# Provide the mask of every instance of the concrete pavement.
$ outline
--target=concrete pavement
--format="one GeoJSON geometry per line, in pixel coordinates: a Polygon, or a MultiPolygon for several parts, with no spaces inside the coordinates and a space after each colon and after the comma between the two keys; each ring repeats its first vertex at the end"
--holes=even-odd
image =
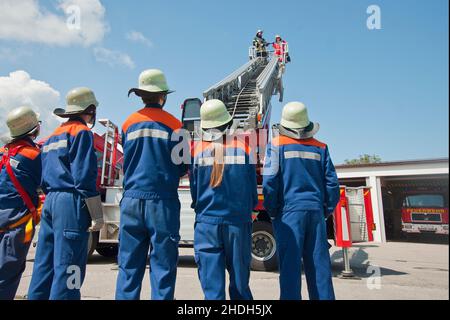
{"type": "MultiPolygon", "coordinates": [[[[363,243],[354,245],[350,250],[351,266],[359,279],[355,280],[341,279],[338,276],[343,268],[342,259],[342,252],[339,248],[333,247],[330,252],[332,258],[334,275],[333,280],[337,299],[363,300],[372,299],[449,299],[449,249],[448,244],[423,244],[390,242],[385,244],[363,243]]],[[[89,261],[86,278],[82,288],[82,299],[114,299],[115,286],[117,275],[117,266],[114,259],[107,259],[95,253],[89,261]]],[[[203,299],[192,248],[180,248],[180,260],[177,279],[176,296],[177,300],[188,299],[203,299]]],[[[277,299],[279,295],[278,278],[278,272],[252,272],[250,285],[255,299],[277,299]]],[[[21,299],[26,295],[31,276],[35,249],[31,248],[29,254],[26,268],[16,298],[21,299]]],[[[141,299],[150,299],[150,289],[148,272],[146,272],[143,283],[141,299]]],[[[303,286],[302,290],[303,298],[307,298],[306,284],[303,276],[303,286]]]]}

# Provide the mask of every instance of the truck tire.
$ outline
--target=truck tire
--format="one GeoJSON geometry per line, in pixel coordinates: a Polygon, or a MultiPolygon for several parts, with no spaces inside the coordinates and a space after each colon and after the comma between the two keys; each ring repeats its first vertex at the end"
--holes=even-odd
{"type": "Polygon", "coordinates": [[[89,232],[88,245],[88,258],[91,257],[97,246],[99,237],[99,233],[97,232],[89,232]]]}
{"type": "Polygon", "coordinates": [[[118,253],[118,245],[116,244],[112,244],[114,245],[98,247],[96,250],[101,256],[108,258],[113,258],[117,257],[118,253]]]}
{"type": "Polygon", "coordinates": [[[272,224],[270,222],[262,221],[257,221],[253,223],[252,240],[252,252],[251,269],[255,271],[272,271],[277,270],[278,266],[277,254],[276,249],[276,241],[273,232],[272,224]]]}

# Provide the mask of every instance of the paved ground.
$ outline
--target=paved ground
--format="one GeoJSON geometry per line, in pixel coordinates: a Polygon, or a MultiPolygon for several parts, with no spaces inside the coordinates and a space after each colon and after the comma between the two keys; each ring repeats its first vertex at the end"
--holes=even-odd
{"type": "MultiPolygon", "coordinates": [[[[382,244],[375,244],[371,243],[355,245],[350,251],[352,267],[360,280],[345,280],[338,277],[342,267],[342,251],[334,247],[330,251],[332,256],[334,276],[333,280],[337,299],[449,299],[449,245],[437,244],[392,243],[382,244]],[[382,276],[376,278],[377,273],[382,276]]],[[[113,299],[117,274],[117,266],[114,260],[104,258],[96,254],[90,259],[87,269],[87,275],[82,290],[82,299],[113,299]]],[[[176,291],[176,299],[199,299],[203,298],[197,275],[192,248],[181,248],[176,291]]],[[[277,299],[279,295],[278,280],[278,274],[273,272],[252,272],[251,279],[251,287],[255,299],[277,299]]],[[[26,294],[31,277],[35,250],[31,248],[26,270],[19,288],[17,298],[22,298],[26,294]]],[[[142,299],[148,299],[150,295],[148,272],[143,280],[142,299]]],[[[307,293],[304,285],[303,296],[307,299],[307,293]]]]}

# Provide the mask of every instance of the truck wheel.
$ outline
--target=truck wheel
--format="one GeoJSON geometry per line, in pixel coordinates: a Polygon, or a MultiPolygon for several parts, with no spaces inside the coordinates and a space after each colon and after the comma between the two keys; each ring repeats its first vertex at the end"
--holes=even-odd
{"type": "Polygon", "coordinates": [[[91,257],[97,246],[99,237],[99,233],[97,232],[89,232],[88,245],[88,258],[91,257]]]}
{"type": "Polygon", "coordinates": [[[274,236],[272,227],[271,223],[264,221],[257,221],[253,223],[252,242],[252,257],[251,266],[252,270],[259,271],[272,271],[278,269],[278,264],[276,250],[276,241],[274,236]]]}
{"type": "Polygon", "coordinates": [[[113,258],[117,257],[118,253],[118,245],[113,245],[109,246],[103,247],[98,247],[96,250],[101,256],[109,258],[113,258]]]}

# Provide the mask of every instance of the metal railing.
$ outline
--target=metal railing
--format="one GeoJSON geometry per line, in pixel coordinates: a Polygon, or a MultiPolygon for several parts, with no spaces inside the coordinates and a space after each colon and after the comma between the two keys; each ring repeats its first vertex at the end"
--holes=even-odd
{"type": "MultiPolygon", "coordinates": [[[[259,103],[259,114],[263,117],[266,115],[271,99],[276,87],[281,83],[281,78],[279,72],[281,66],[278,60],[278,56],[272,55],[271,59],[263,71],[257,79],[257,88],[260,96],[259,103]]],[[[282,89],[278,91],[280,91],[280,97],[282,97],[282,89]]]]}
{"type": "Polygon", "coordinates": [[[270,107],[271,97],[275,94],[279,93],[280,97],[280,103],[283,99],[283,92],[282,77],[284,73],[288,45],[285,42],[282,56],[275,55],[275,51],[265,50],[266,57],[260,57],[255,47],[251,46],[248,53],[250,60],[225,78],[212,86],[207,90],[203,92],[204,100],[216,99],[220,99],[226,104],[233,103],[229,106],[234,117],[239,103],[241,104],[250,103],[252,107],[248,107],[248,122],[257,123],[259,126],[265,123],[270,107]],[[251,84],[251,80],[256,83],[256,89],[253,94],[250,94],[247,84],[251,84]],[[255,97],[250,99],[252,95],[255,97]],[[240,99],[242,94],[243,99],[240,99]],[[248,101],[253,99],[255,101],[248,101]],[[239,101],[244,100],[244,102],[239,101]]]}
{"type": "Polygon", "coordinates": [[[254,71],[264,62],[262,58],[250,60],[225,78],[212,86],[202,93],[205,100],[215,99],[219,99],[226,103],[228,99],[234,91],[235,92],[241,90],[252,76],[254,71]]]}

